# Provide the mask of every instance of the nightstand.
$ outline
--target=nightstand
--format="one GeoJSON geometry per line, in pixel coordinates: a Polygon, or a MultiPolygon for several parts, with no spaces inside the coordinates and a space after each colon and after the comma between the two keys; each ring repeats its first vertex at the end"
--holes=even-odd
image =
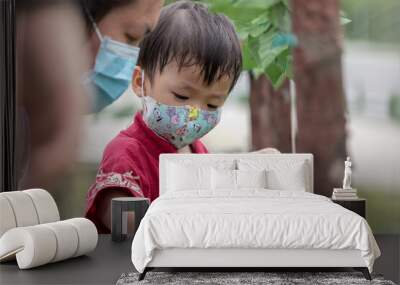
{"type": "Polygon", "coordinates": [[[133,214],[134,218],[134,232],[130,235],[133,237],[150,204],[150,200],[148,198],[138,197],[122,197],[118,198],[113,198],[111,202],[112,213],[111,214],[111,235],[113,241],[124,241],[130,234],[128,231],[128,222],[129,220],[128,215],[133,214]]]}
{"type": "Polygon", "coordinates": [[[364,218],[366,218],[366,199],[362,198],[356,198],[358,199],[348,200],[344,200],[332,199],[333,202],[338,204],[347,209],[352,211],[356,213],[364,218]]]}

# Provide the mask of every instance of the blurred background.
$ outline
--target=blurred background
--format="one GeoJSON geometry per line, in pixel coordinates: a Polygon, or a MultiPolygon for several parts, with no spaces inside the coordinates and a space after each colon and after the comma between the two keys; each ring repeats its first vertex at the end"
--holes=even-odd
{"type": "MultiPolygon", "coordinates": [[[[313,152],[315,161],[315,192],[330,197],[333,187],[341,187],[345,159],[348,154],[353,160],[353,187],[357,188],[359,196],[367,199],[367,219],[374,233],[400,233],[400,16],[400,1],[349,0],[339,1],[297,0],[290,3],[286,1],[245,1],[217,0],[208,2],[215,11],[223,12],[232,18],[243,41],[246,68],[223,109],[221,123],[203,139],[210,152],[234,153],[251,151],[267,147],[274,147],[283,152],[293,152],[292,135],[296,129],[296,152],[313,152]],[[296,97],[291,93],[288,77],[293,78],[296,86],[296,97]],[[297,123],[291,119],[292,106],[296,107],[297,123]]],[[[104,148],[111,139],[130,124],[134,115],[140,108],[140,102],[132,90],[128,90],[118,101],[98,114],[85,116],[78,158],[73,168],[57,181],[51,190],[59,206],[62,219],[83,215],[87,190],[94,181],[104,148]]]]}

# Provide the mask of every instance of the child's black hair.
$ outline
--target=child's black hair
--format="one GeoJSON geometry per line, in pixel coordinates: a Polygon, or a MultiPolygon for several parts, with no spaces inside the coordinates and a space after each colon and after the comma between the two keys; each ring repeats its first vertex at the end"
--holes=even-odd
{"type": "Polygon", "coordinates": [[[242,57],[240,43],[232,23],[223,15],[210,12],[204,4],[186,1],[179,1],[163,8],[160,15],[159,21],[154,30],[144,38],[140,45],[140,53],[138,63],[145,71],[150,80],[152,80],[156,72],[162,73],[164,67],[174,59],[177,63],[179,68],[196,65],[200,66],[204,82],[209,85],[227,74],[232,81],[231,89],[233,88],[240,74],[242,66],[242,57]]]}

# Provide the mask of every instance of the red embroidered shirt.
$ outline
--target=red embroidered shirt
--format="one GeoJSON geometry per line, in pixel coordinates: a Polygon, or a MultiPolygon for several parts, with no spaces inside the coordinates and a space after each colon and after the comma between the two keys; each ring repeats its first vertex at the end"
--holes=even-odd
{"type": "MultiPolygon", "coordinates": [[[[107,146],[104,151],[103,156],[95,182],[90,188],[87,195],[86,216],[95,223],[100,232],[108,232],[102,223],[98,220],[97,209],[96,205],[104,192],[112,188],[119,188],[133,196],[143,196],[149,198],[151,202],[159,196],[159,155],[162,153],[177,153],[177,149],[171,143],[154,133],[145,123],[140,112],[135,115],[134,123],[124,130],[119,133],[107,146]]],[[[208,153],[206,147],[199,140],[195,140],[190,146],[193,153],[208,153]]]]}

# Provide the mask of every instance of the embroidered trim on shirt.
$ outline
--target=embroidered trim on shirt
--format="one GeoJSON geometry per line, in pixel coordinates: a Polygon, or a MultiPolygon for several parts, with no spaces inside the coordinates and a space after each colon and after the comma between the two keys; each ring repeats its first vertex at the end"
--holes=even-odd
{"type": "Polygon", "coordinates": [[[134,191],[143,196],[142,190],[135,180],[140,179],[140,177],[133,175],[132,171],[128,171],[124,173],[110,172],[105,173],[100,169],[96,177],[95,189],[98,190],[109,187],[121,187],[130,189],[134,191]]]}

